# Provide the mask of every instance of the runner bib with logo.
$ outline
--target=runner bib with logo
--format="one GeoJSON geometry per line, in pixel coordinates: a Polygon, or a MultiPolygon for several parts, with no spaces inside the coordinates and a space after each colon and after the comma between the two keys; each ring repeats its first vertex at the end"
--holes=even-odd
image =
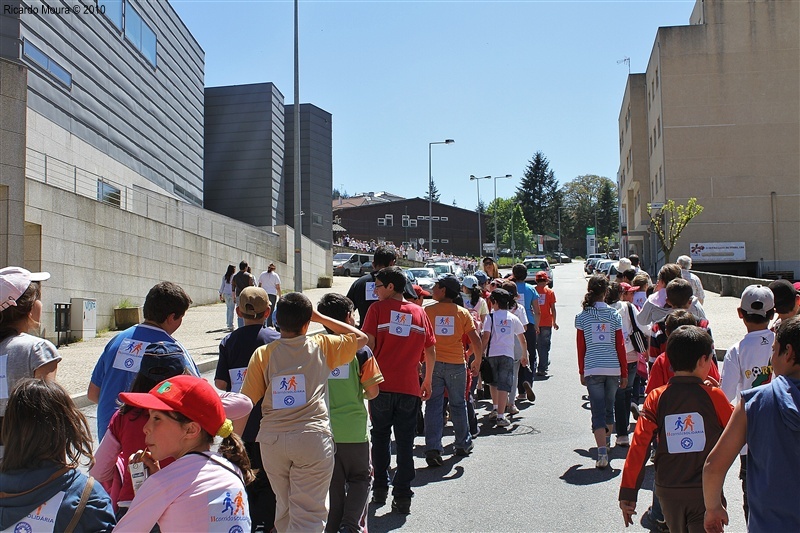
{"type": "Polygon", "coordinates": [[[144,352],[149,342],[129,338],[122,341],[114,359],[113,368],[133,373],[138,373],[144,352]]]}
{"type": "Polygon", "coordinates": [[[57,515],[65,495],[63,491],[57,493],[50,499],[39,506],[17,523],[12,525],[8,529],[4,529],[2,533],[51,533],[55,531],[54,527],[57,515]]]}
{"type": "Polygon", "coordinates": [[[272,382],[272,405],[274,409],[283,409],[300,407],[306,404],[307,399],[304,374],[276,375],[272,382]]]}
{"type": "Polygon", "coordinates": [[[251,527],[247,497],[244,490],[239,488],[232,488],[221,493],[209,493],[208,516],[209,523],[207,531],[223,533],[244,533],[250,531],[251,527]]]}
{"type": "Polygon", "coordinates": [[[706,441],[706,435],[702,416],[696,412],[687,413],[668,415],[665,417],[664,426],[666,437],[667,449],[670,454],[701,452],[705,449],[706,441]]]}
{"type": "Polygon", "coordinates": [[[375,282],[366,282],[365,293],[365,299],[369,301],[379,300],[375,287],[375,282]]]}
{"type": "Polygon", "coordinates": [[[408,337],[410,333],[412,317],[411,313],[403,313],[392,310],[389,327],[389,334],[397,336],[408,337]]]}
{"type": "Polygon", "coordinates": [[[247,371],[247,366],[242,368],[229,369],[229,373],[231,384],[231,391],[237,393],[241,390],[245,376],[247,371]]]}
{"type": "Polygon", "coordinates": [[[336,368],[331,371],[328,379],[334,379],[343,380],[349,378],[350,368],[350,363],[346,363],[336,368]]]}
{"type": "Polygon", "coordinates": [[[614,330],[611,329],[611,325],[608,323],[596,323],[592,325],[592,341],[595,343],[614,343],[614,330]]]}
{"type": "Polygon", "coordinates": [[[440,336],[451,336],[455,334],[455,316],[436,316],[435,319],[434,330],[435,328],[435,335],[440,336]]]}

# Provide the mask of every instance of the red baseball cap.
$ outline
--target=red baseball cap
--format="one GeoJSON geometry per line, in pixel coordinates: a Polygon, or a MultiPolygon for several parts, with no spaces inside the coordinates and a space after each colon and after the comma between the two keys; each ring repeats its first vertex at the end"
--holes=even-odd
{"type": "Polygon", "coordinates": [[[535,279],[537,282],[542,281],[548,281],[549,279],[548,275],[545,271],[536,272],[535,279]]]}
{"type": "Polygon", "coordinates": [[[428,297],[432,296],[431,295],[429,291],[424,290],[421,286],[417,285],[413,285],[414,291],[416,292],[417,298],[428,297]]]}
{"type": "Polygon", "coordinates": [[[633,286],[625,282],[623,282],[619,284],[622,290],[626,292],[635,292],[639,290],[638,286],[633,286]]]}
{"type": "Polygon", "coordinates": [[[162,381],[147,393],[120,393],[119,398],[124,403],[138,408],[180,413],[191,420],[196,422],[207,432],[213,436],[228,437],[232,429],[231,421],[228,421],[219,396],[210,384],[204,379],[188,375],[178,375],[162,381]]]}

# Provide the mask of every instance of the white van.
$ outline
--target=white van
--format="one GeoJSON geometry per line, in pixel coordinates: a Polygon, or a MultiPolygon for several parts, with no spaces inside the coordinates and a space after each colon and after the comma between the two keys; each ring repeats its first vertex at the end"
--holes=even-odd
{"type": "Polygon", "coordinates": [[[366,254],[345,252],[341,252],[334,255],[333,260],[333,274],[345,276],[359,276],[361,268],[367,262],[372,262],[373,258],[373,254],[366,254]]]}

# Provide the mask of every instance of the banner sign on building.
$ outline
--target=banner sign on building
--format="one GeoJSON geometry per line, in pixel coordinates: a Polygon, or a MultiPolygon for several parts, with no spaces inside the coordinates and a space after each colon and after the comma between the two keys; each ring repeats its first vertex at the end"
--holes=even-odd
{"type": "Polygon", "coordinates": [[[744,242],[708,242],[706,243],[690,243],[690,256],[693,262],[715,262],[742,261],[746,261],[746,251],[744,242]]]}

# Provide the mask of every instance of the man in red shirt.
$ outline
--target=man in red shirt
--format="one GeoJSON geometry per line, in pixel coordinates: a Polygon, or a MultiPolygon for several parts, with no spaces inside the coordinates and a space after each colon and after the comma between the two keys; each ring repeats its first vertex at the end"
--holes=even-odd
{"type": "Polygon", "coordinates": [[[539,296],[538,300],[540,312],[539,323],[539,332],[537,336],[538,366],[535,373],[539,376],[546,376],[549,365],[549,354],[551,346],[552,329],[558,330],[559,327],[556,321],[556,297],[554,291],[548,287],[548,276],[546,272],[538,272],[535,277],[536,285],[536,290],[539,296]]]}
{"type": "Polygon", "coordinates": [[[377,274],[374,287],[379,300],[370,306],[362,323],[362,331],[368,335],[368,343],[384,376],[379,395],[369,402],[372,424],[372,459],[374,471],[373,503],[385,504],[388,493],[391,452],[390,444],[392,428],[395,434],[397,453],[397,467],[392,481],[393,495],[392,509],[402,514],[409,514],[413,494],[411,483],[415,476],[413,457],[413,448],[419,404],[430,397],[433,371],[436,357],[434,346],[436,342],[432,325],[423,308],[404,299],[402,294],[407,280],[401,268],[392,266],[381,269],[377,274]],[[420,386],[418,373],[420,354],[425,351],[425,376],[420,386]]]}

